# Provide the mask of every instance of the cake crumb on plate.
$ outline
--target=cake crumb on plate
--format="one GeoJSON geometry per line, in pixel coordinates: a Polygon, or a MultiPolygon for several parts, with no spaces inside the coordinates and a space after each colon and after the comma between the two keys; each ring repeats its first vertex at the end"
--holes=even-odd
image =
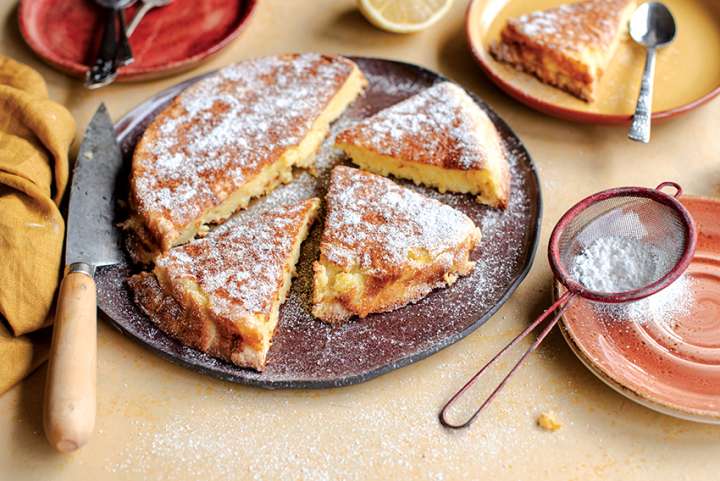
{"type": "Polygon", "coordinates": [[[561,428],[561,423],[559,422],[555,413],[551,411],[541,413],[537,418],[535,423],[544,430],[554,432],[561,428]]]}

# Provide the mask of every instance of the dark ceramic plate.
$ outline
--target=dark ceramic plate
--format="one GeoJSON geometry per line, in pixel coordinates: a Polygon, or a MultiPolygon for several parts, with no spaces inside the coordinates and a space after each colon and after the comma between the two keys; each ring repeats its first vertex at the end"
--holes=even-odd
{"type": "MultiPolygon", "coordinates": [[[[511,295],[529,271],[537,245],[541,214],[541,195],[536,171],[527,152],[515,134],[483,101],[474,99],[489,114],[501,134],[511,158],[513,181],[509,207],[503,212],[479,205],[471,196],[439,193],[406,182],[402,184],[452,205],[469,215],[483,230],[483,241],[473,257],[478,261],[474,273],[457,281],[452,287],[434,292],[420,302],[389,313],[378,314],[337,327],[331,327],[313,318],[310,313],[309,300],[312,273],[311,264],[316,257],[323,219],[318,220],[304,245],[295,280],[287,301],[281,308],[279,326],[270,351],[266,371],[260,373],[223,362],[180,344],[160,331],[133,303],[125,278],[136,271],[128,262],[98,270],[98,305],[115,327],[172,361],[197,371],[230,381],[270,388],[325,388],[359,383],[422,359],[463,338],[487,321],[511,295]]],[[[356,120],[370,115],[445,79],[439,75],[414,65],[378,59],[354,58],[369,80],[369,88],[333,126],[333,132],[318,154],[319,175],[315,178],[304,172],[298,173],[294,182],[279,188],[267,197],[254,202],[250,209],[262,209],[264,204],[324,195],[327,173],[332,165],[348,161],[332,148],[332,134],[356,120]]],[[[160,93],[134,109],[117,123],[116,131],[126,159],[125,172],[120,174],[116,196],[126,199],[127,173],[134,146],[153,117],[179,92],[202,77],[195,77],[160,93]]],[[[119,211],[118,221],[128,214],[119,211]]]]}

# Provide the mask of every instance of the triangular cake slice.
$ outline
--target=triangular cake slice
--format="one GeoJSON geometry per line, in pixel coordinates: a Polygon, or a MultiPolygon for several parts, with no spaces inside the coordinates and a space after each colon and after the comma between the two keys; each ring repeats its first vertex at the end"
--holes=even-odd
{"type": "Polygon", "coordinates": [[[279,308],[286,298],[300,253],[300,248],[317,213],[320,201],[315,198],[290,206],[283,206],[244,218],[235,217],[210,232],[206,237],[172,249],[156,258],[154,273],[144,273],[131,277],[129,282],[138,304],[161,329],[184,344],[241,366],[262,370],[266,363],[266,357],[278,322],[279,308]]]}
{"type": "Polygon", "coordinates": [[[281,55],[245,61],[225,68],[184,90],[146,129],[134,152],[130,188],[130,204],[136,214],[127,224],[140,237],[147,251],[164,251],[207,231],[207,224],[220,222],[247,205],[251,198],[266,194],[280,183],[291,181],[293,166],[313,167],[315,153],[328,133],[329,126],[360,93],[367,81],[356,64],[343,57],[309,53],[281,55]]]}
{"type": "Polygon", "coordinates": [[[313,315],[328,323],[340,323],[354,316],[364,317],[371,313],[393,310],[421,299],[434,289],[452,284],[459,276],[469,274],[475,267],[469,256],[480,240],[480,231],[469,217],[455,209],[395,183],[384,177],[349,167],[339,166],[333,169],[327,198],[327,214],[320,246],[320,259],[314,263],[313,315]]]}
{"type": "Polygon", "coordinates": [[[558,87],[590,103],[595,99],[599,81],[615,53],[621,40],[627,33],[627,26],[636,6],[636,0],[585,0],[531,13],[510,19],[501,31],[500,41],[492,45],[491,52],[497,60],[511,64],[518,69],[534,75],[543,82],[558,87]]]}
{"type": "Polygon", "coordinates": [[[345,151],[358,166],[381,175],[392,175],[446,191],[476,194],[478,201],[496,207],[505,207],[508,201],[510,185],[510,173],[505,151],[495,126],[485,113],[462,88],[449,82],[441,82],[406,100],[387,108],[343,131],[336,138],[335,145],[345,151]]]}

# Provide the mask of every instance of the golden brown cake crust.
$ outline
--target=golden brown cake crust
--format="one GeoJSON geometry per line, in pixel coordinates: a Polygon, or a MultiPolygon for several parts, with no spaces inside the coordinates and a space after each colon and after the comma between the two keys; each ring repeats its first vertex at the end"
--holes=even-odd
{"type": "Polygon", "coordinates": [[[282,206],[244,218],[233,218],[215,229],[206,237],[172,249],[156,259],[154,274],[141,274],[130,279],[138,303],[162,330],[186,344],[239,365],[262,369],[275,325],[277,306],[283,301],[290,275],[294,274],[294,263],[290,260],[297,247],[307,233],[307,228],[317,214],[320,199],[315,198],[290,206],[282,206]]]}
{"type": "Polygon", "coordinates": [[[506,153],[499,135],[493,123],[487,115],[463,89],[450,82],[440,82],[401,102],[383,110],[339,133],[334,143],[341,148],[358,147],[382,156],[398,159],[404,162],[438,167],[442,169],[458,171],[466,174],[485,170],[493,180],[492,187],[484,186],[488,199],[492,198],[491,206],[505,208],[510,194],[510,172],[506,153]]]}
{"type": "Polygon", "coordinates": [[[636,4],[636,0],[586,0],[541,11],[534,12],[509,20],[501,32],[501,40],[490,48],[495,58],[534,75],[544,82],[561,88],[586,101],[593,101],[597,82],[604,72],[616,49],[620,37],[626,30],[626,24],[636,4]],[[547,61],[542,58],[550,59],[563,76],[547,68],[547,61]]]}
{"type": "Polygon", "coordinates": [[[146,272],[129,277],[128,283],[133,293],[135,302],[152,321],[163,331],[183,344],[227,361],[231,361],[232,353],[242,349],[243,340],[241,336],[236,334],[223,338],[216,335],[214,327],[211,323],[203,321],[202,313],[184,308],[171,296],[162,289],[154,274],[146,272]]]}
{"type": "Polygon", "coordinates": [[[135,151],[132,166],[130,203],[155,244],[166,251],[187,227],[197,223],[205,212],[220,205],[235,191],[280,157],[289,148],[297,146],[310,131],[312,124],[351,75],[361,75],[354,63],[342,57],[310,53],[306,54],[289,54],[245,61],[228,67],[190,87],[178,96],[147,128],[135,151]]]}
{"type": "Polygon", "coordinates": [[[392,310],[424,297],[433,289],[453,282],[458,275],[467,275],[475,265],[469,259],[469,254],[480,241],[480,231],[469,218],[462,213],[437,201],[400,186],[383,177],[356,169],[339,166],[333,169],[327,198],[327,214],[320,246],[320,262],[315,262],[314,315],[327,322],[340,322],[354,315],[365,317],[368,313],[392,310]],[[365,278],[361,293],[327,299],[321,294],[324,275],[328,268],[347,273],[359,273],[365,278]]]}
{"type": "MultiPolygon", "coordinates": [[[[154,274],[145,272],[129,277],[128,283],[133,293],[135,302],[141,309],[161,330],[185,345],[219,358],[229,362],[235,362],[236,354],[253,349],[247,345],[239,334],[233,332],[219,331],[216,326],[209,322],[205,322],[201,312],[191,309],[185,309],[170,295],[163,290],[154,274]]],[[[262,370],[265,362],[247,362],[242,367],[251,367],[258,370],[262,370]]]]}
{"type": "Polygon", "coordinates": [[[628,5],[634,4],[636,0],[585,0],[541,11],[537,11],[508,20],[507,29],[503,34],[513,37],[521,37],[532,40],[536,44],[567,52],[581,52],[587,46],[597,49],[606,48],[610,46],[621,27],[620,23],[625,9],[628,5]]]}
{"type": "Polygon", "coordinates": [[[349,144],[358,145],[382,155],[401,158],[407,161],[436,166],[448,169],[471,170],[480,170],[488,167],[488,149],[474,133],[479,121],[491,122],[486,115],[467,95],[461,88],[449,82],[441,82],[421,92],[370,117],[339,133],[335,140],[336,144],[349,144]],[[481,121],[469,115],[465,105],[474,106],[478,111],[481,121]],[[466,99],[470,104],[463,104],[466,99]]]}
{"type": "Polygon", "coordinates": [[[410,249],[424,249],[433,255],[452,248],[476,229],[474,223],[465,214],[442,203],[399,185],[384,177],[357,169],[338,165],[332,171],[329,189],[326,197],[327,213],[320,248],[322,256],[346,270],[359,265],[362,270],[380,279],[394,277],[407,262],[410,249]]]}
{"type": "Polygon", "coordinates": [[[156,258],[155,271],[164,289],[170,293],[186,307],[195,303],[195,299],[182,300],[186,294],[185,282],[190,281],[198,285],[210,303],[208,314],[217,322],[227,322],[237,328],[242,327],[238,321],[250,315],[269,316],[272,305],[277,299],[285,271],[285,267],[297,236],[304,224],[303,220],[312,213],[313,218],[319,206],[319,199],[314,198],[291,206],[282,206],[253,216],[249,219],[233,218],[215,229],[206,237],[172,249],[156,258]]]}

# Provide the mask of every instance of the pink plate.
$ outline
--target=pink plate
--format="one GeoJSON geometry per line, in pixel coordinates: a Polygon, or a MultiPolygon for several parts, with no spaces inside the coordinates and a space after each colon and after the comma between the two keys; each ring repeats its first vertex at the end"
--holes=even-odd
{"type": "MultiPolygon", "coordinates": [[[[158,77],[189,69],[219,51],[237,37],[255,9],[258,0],[173,0],[169,5],[151,10],[142,21],[130,39],[135,62],[119,69],[118,80],[138,80],[158,77]]],[[[92,0],[21,0],[18,12],[20,30],[24,39],[36,54],[55,67],[76,76],[84,76],[95,55],[102,32],[102,11],[92,0]]],[[[127,9],[128,23],[138,8],[137,4],[127,9]]]]}
{"type": "Polygon", "coordinates": [[[692,286],[693,300],[687,313],[664,322],[632,323],[601,312],[589,301],[578,298],[566,312],[561,324],[561,329],[570,346],[583,363],[602,380],[622,394],[652,409],[674,416],[700,422],[720,424],[720,222],[720,201],[695,197],[684,197],[680,200],[688,209],[697,223],[698,241],[696,253],[687,271],[692,286]]]}

